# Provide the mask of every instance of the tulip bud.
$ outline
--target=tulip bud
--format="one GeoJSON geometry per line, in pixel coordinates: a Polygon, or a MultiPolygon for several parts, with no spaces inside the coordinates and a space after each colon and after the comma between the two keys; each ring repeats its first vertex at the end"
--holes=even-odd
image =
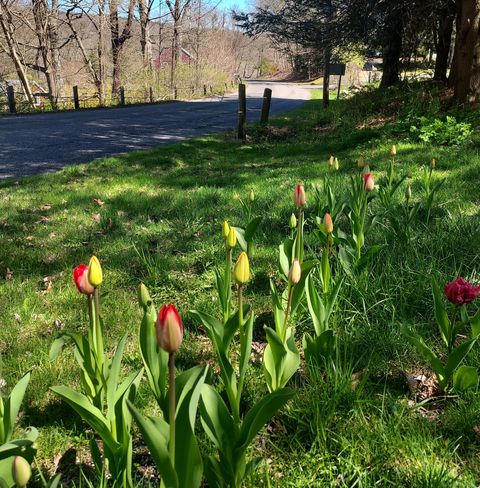
{"type": "Polygon", "coordinates": [[[152,302],[149,292],[146,286],[142,283],[141,282],[139,289],[139,302],[141,306],[145,308],[145,307],[149,306],[152,302]]]}
{"type": "Polygon", "coordinates": [[[430,169],[433,170],[434,170],[436,166],[436,161],[434,157],[431,161],[430,165],[430,169]]]}
{"type": "Polygon", "coordinates": [[[365,158],[361,157],[357,160],[357,167],[361,169],[364,168],[365,164],[366,164],[364,159],[365,158]]]}
{"type": "Polygon", "coordinates": [[[375,183],[372,175],[370,173],[364,175],[364,187],[366,192],[369,192],[373,190],[375,185],[375,183]]]}
{"type": "Polygon", "coordinates": [[[299,261],[298,258],[295,258],[290,268],[288,276],[289,283],[293,285],[298,284],[301,278],[301,266],[299,261]]]}
{"type": "Polygon", "coordinates": [[[249,195],[249,200],[252,204],[253,203],[255,199],[255,195],[253,189],[251,189],[249,195]]]}
{"type": "Polygon", "coordinates": [[[370,168],[368,164],[366,163],[363,168],[362,174],[365,175],[370,173],[370,168]]]}
{"type": "Polygon", "coordinates": [[[405,191],[405,195],[407,202],[412,196],[412,192],[411,185],[407,185],[406,192],[405,191]]]}
{"type": "Polygon", "coordinates": [[[305,193],[304,186],[300,184],[297,184],[295,188],[294,195],[294,202],[297,207],[301,207],[305,206],[306,202],[306,198],[305,193]]]}
{"type": "Polygon", "coordinates": [[[331,234],[333,232],[333,228],[334,228],[332,219],[329,213],[327,213],[324,215],[324,219],[323,223],[324,229],[327,234],[331,234]]]}
{"type": "Polygon", "coordinates": [[[339,162],[337,157],[335,157],[334,164],[334,168],[337,172],[339,169],[339,162]]]}
{"type": "Polygon", "coordinates": [[[335,161],[335,159],[333,155],[331,155],[328,161],[328,166],[331,168],[333,168],[335,161]]]}
{"type": "Polygon", "coordinates": [[[228,236],[230,231],[230,227],[227,221],[224,221],[222,227],[222,235],[223,239],[227,239],[228,236]]]}
{"type": "Polygon", "coordinates": [[[291,229],[295,229],[297,226],[297,221],[296,217],[294,213],[292,213],[290,217],[289,225],[291,229]]]}
{"type": "Polygon", "coordinates": [[[31,469],[30,465],[27,460],[20,456],[15,456],[13,461],[12,468],[12,476],[15,483],[17,487],[21,487],[22,488],[26,486],[31,476],[31,469]]]}
{"type": "Polygon", "coordinates": [[[236,232],[234,227],[230,227],[229,233],[227,239],[227,248],[232,249],[236,246],[237,241],[236,232]]]}
{"type": "Polygon", "coordinates": [[[396,145],[392,145],[391,151],[391,155],[394,156],[396,156],[397,152],[396,145]]]}
{"type": "Polygon", "coordinates": [[[157,317],[156,328],[156,334],[159,347],[169,353],[175,353],[180,348],[183,338],[183,328],[182,321],[175,306],[170,304],[162,306],[157,317]]]}
{"type": "Polygon", "coordinates": [[[73,276],[74,282],[79,292],[88,295],[94,294],[94,288],[89,281],[88,276],[88,267],[83,264],[79,264],[73,271],[73,276]]]}
{"type": "Polygon", "coordinates": [[[243,251],[239,256],[236,263],[234,267],[234,272],[233,270],[235,282],[240,285],[246,284],[250,278],[250,273],[248,255],[243,251]]]}
{"type": "Polygon", "coordinates": [[[99,261],[96,256],[92,256],[89,263],[88,279],[92,286],[96,287],[100,286],[103,280],[103,275],[101,266],[99,261]]]}

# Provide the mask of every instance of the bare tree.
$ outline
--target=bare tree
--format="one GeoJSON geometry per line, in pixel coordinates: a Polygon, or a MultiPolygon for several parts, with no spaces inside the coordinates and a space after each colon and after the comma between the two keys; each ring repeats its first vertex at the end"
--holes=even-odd
{"type": "Polygon", "coordinates": [[[52,0],[50,6],[46,0],[32,0],[32,8],[34,20],[34,29],[38,42],[38,52],[40,53],[43,63],[42,67],[41,65],[31,66],[38,71],[42,72],[45,76],[49,92],[49,98],[53,107],[56,107],[61,88],[59,45],[58,22],[58,0],[52,0]]]}
{"type": "Polygon", "coordinates": [[[20,15],[12,9],[12,2],[8,0],[0,0],[0,25],[3,34],[5,45],[0,40],[0,48],[8,54],[14,65],[17,75],[27,99],[31,106],[34,107],[35,102],[31,87],[27,77],[26,66],[19,46],[20,42],[17,35],[17,27],[20,15]]]}
{"type": "Polygon", "coordinates": [[[175,74],[177,65],[180,55],[182,46],[181,45],[181,25],[187,12],[187,10],[192,0],[165,0],[167,6],[169,10],[172,20],[172,27],[173,31],[172,38],[172,51],[171,70],[170,83],[172,90],[175,84],[175,74]]]}
{"type": "Polygon", "coordinates": [[[66,22],[79,48],[83,62],[95,86],[100,105],[105,106],[106,91],[105,87],[106,83],[105,48],[106,26],[105,5],[103,0],[97,0],[93,3],[87,4],[81,0],[73,0],[66,12],[66,22]],[[89,20],[89,24],[93,29],[96,34],[96,62],[92,61],[92,56],[87,48],[76,24],[80,20],[85,17],[89,20]]]}
{"type": "Polygon", "coordinates": [[[132,24],[134,17],[135,0],[128,0],[127,18],[123,20],[123,29],[120,25],[120,2],[117,0],[110,0],[109,9],[111,44],[112,74],[112,95],[118,95],[121,85],[121,74],[120,55],[126,41],[132,37],[132,24]]]}

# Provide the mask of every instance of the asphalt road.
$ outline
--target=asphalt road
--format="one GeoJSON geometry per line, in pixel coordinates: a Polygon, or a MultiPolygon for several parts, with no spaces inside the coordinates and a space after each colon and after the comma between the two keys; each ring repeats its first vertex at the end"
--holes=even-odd
{"type": "MultiPolygon", "coordinates": [[[[70,164],[88,162],[98,158],[180,141],[232,129],[236,126],[238,103],[236,94],[223,97],[187,102],[68,112],[10,116],[0,117],[0,179],[12,178],[54,171],[70,164]]],[[[263,90],[266,86],[272,89],[271,115],[291,110],[310,98],[311,87],[292,83],[249,81],[247,88],[247,121],[259,120],[261,110],[263,90]]]]}

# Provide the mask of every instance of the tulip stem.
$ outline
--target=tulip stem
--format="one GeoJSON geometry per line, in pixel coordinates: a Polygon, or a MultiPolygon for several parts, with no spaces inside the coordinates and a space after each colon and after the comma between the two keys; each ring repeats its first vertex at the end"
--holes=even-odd
{"type": "Polygon", "coordinates": [[[293,295],[294,287],[289,282],[288,286],[289,286],[288,298],[286,311],[283,330],[281,332],[281,337],[282,341],[285,341],[286,330],[288,325],[289,314],[290,312],[292,299],[293,295]]]}
{"type": "Polygon", "coordinates": [[[244,328],[243,305],[243,286],[239,284],[238,291],[238,314],[239,322],[240,344],[240,352],[239,375],[239,379],[237,391],[237,396],[234,414],[234,418],[240,423],[240,407],[241,395],[243,387],[244,379],[242,376],[242,368],[243,358],[241,357],[244,350],[244,343],[245,339],[244,328]]]}
{"type": "Polygon", "coordinates": [[[302,208],[300,207],[298,212],[297,237],[295,255],[296,258],[299,259],[300,263],[302,262],[301,256],[300,255],[301,251],[301,247],[303,244],[303,215],[302,208]]]}
{"type": "Polygon", "coordinates": [[[99,291],[96,287],[94,291],[95,317],[95,327],[96,347],[96,351],[98,367],[101,375],[103,376],[103,353],[104,355],[103,346],[103,342],[102,329],[100,320],[100,316],[99,309],[100,311],[99,298],[99,291]]]}
{"type": "Polygon", "coordinates": [[[225,295],[224,321],[225,324],[230,316],[231,287],[231,278],[232,256],[232,249],[227,246],[226,255],[226,263],[224,279],[225,295]]]}
{"type": "Polygon", "coordinates": [[[175,381],[175,353],[170,353],[168,362],[169,374],[169,420],[170,432],[169,449],[170,459],[173,467],[175,467],[175,428],[176,406],[175,381]]]}

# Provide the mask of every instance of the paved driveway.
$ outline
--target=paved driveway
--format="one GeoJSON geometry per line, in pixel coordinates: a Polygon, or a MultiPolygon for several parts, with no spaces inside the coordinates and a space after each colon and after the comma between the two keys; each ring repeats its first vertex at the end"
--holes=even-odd
{"type": "MultiPolygon", "coordinates": [[[[87,162],[97,158],[155,146],[164,143],[172,143],[190,138],[229,130],[236,126],[238,104],[236,94],[220,98],[186,102],[73,112],[36,114],[0,117],[0,179],[30,175],[57,170],[69,164],[87,162]]],[[[311,87],[292,83],[272,82],[249,82],[247,88],[248,121],[259,120],[264,87],[271,87],[272,93],[271,114],[287,111],[300,105],[310,98],[311,87]]]]}

